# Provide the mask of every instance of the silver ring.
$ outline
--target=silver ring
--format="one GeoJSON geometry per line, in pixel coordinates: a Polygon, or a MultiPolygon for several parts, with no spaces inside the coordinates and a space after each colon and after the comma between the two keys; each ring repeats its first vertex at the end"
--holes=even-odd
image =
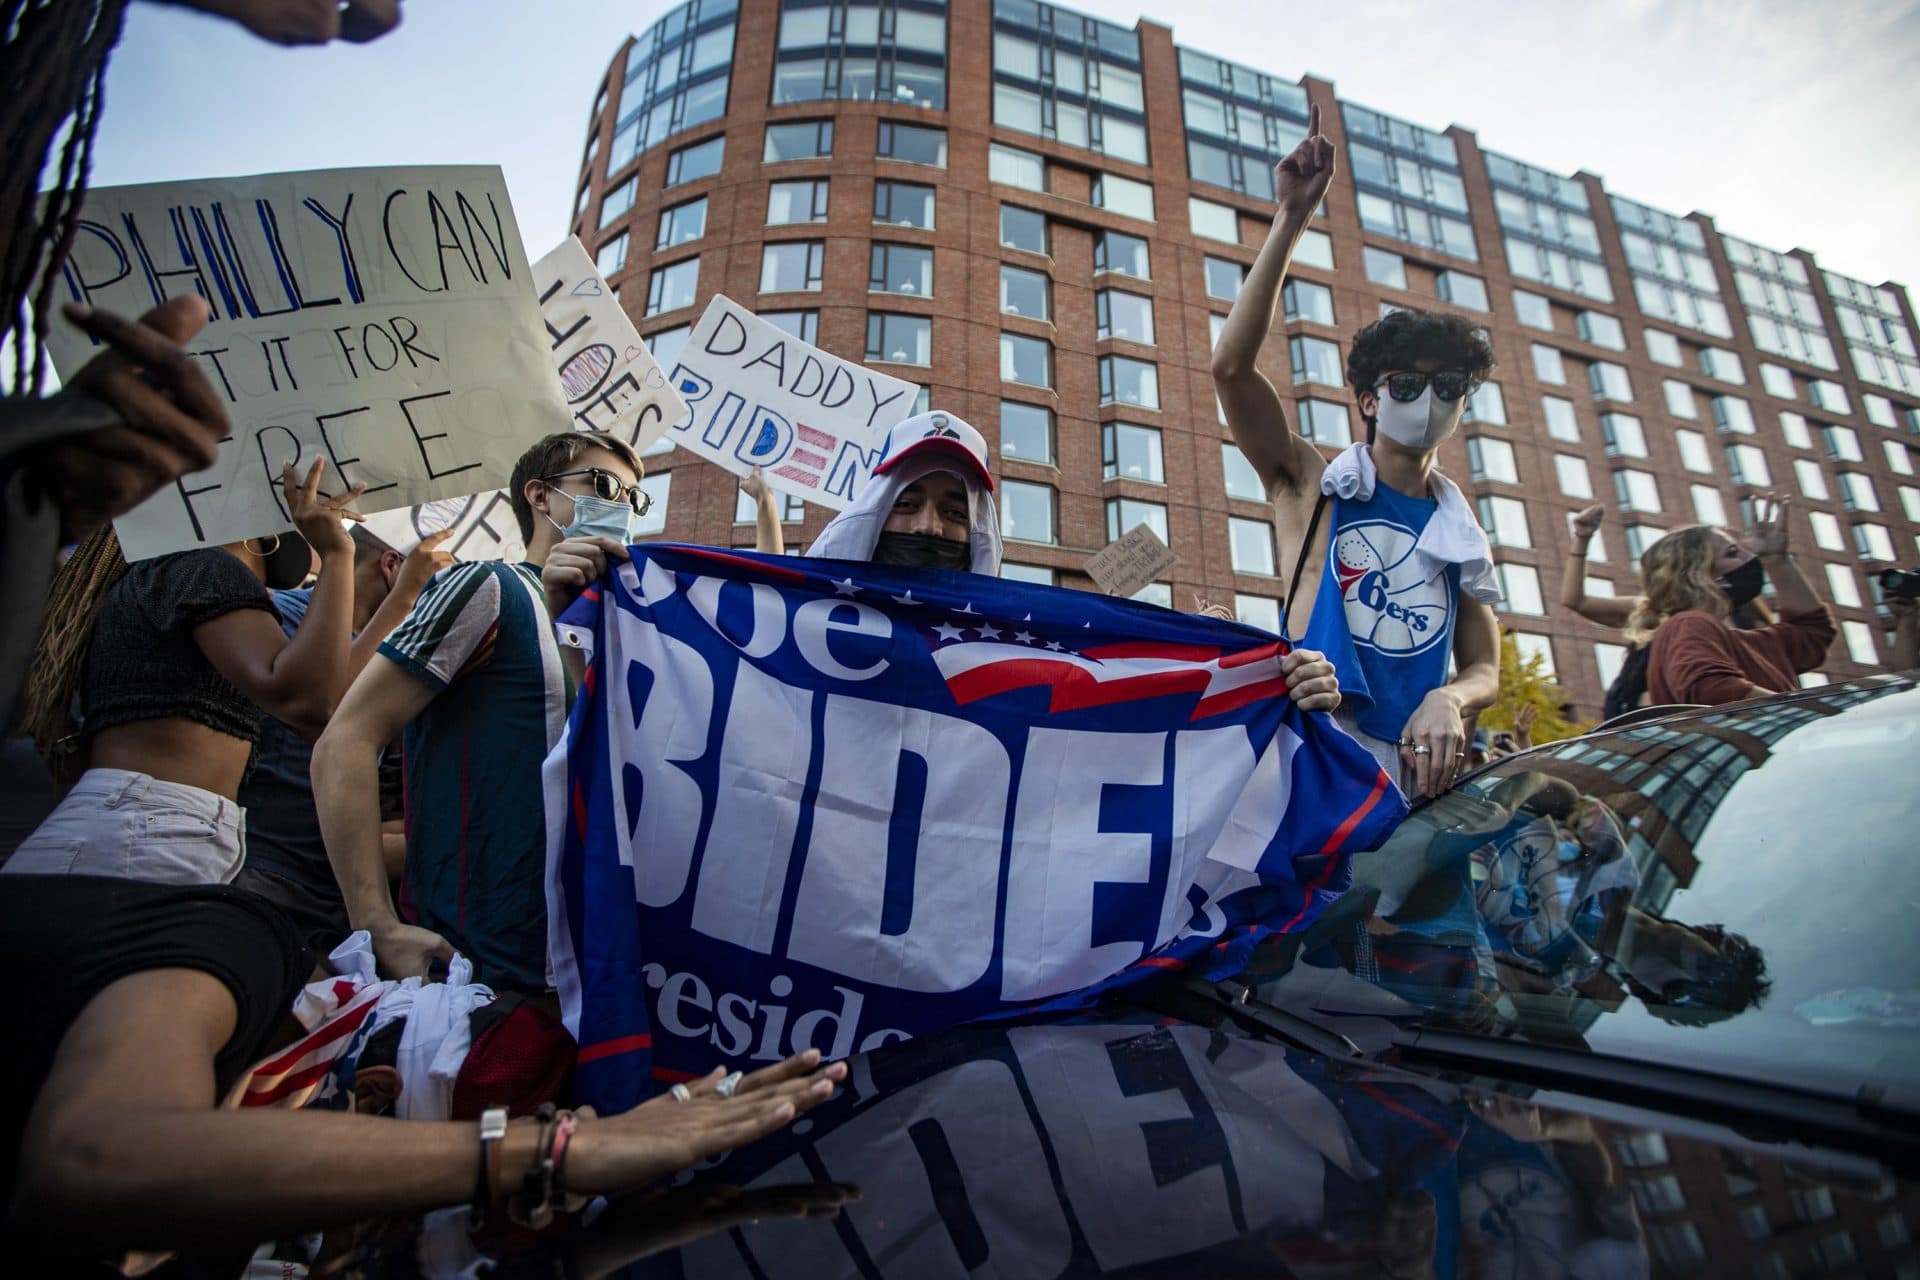
{"type": "Polygon", "coordinates": [[[1413,747],[1413,755],[1422,755],[1431,754],[1431,749],[1425,745],[1417,745],[1413,747]]]}
{"type": "Polygon", "coordinates": [[[676,1101],[684,1103],[690,1101],[692,1097],[690,1090],[684,1083],[674,1083],[669,1092],[676,1101]]]}
{"type": "Polygon", "coordinates": [[[724,1098],[731,1098],[737,1090],[742,1079],[743,1073],[739,1071],[733,1071],[716,1084],[715,1092],[718,1096],[724,1098]]]}

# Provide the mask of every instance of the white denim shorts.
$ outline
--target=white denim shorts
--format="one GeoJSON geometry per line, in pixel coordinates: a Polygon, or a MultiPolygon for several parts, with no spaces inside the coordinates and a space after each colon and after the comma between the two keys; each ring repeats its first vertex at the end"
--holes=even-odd
{"type": "Polygon", "coordinates": [[[3,869],[7,873],[92,875],[174,884],[230,883],[244,864],[244,811],[237,803],[205,790],[125,770],[98,768],[87,770],[52,813],[16,850],[3,869]]]}

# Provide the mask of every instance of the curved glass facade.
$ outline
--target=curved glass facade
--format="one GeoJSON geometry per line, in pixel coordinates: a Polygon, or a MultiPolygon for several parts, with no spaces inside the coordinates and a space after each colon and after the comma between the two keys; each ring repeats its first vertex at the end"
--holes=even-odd
{"type": "Polygon", "coordinates": [[[828,100],[892,102],[943,110],[946,105],[946,60],[947,21],[945,0],[881,0],[875,3],[848,3],[843,0],[783,0],[771,97],[772,104],[828,100]]]}
{"type": "Polygon", "coordinates": [[[721,118],[726,112],[735,39],[736,0],[687,0],[638,38],[628,51],[616,113],[616,131],[608,154],[607,173],[614,174],[638,154],[675,133],[721,118]]]}

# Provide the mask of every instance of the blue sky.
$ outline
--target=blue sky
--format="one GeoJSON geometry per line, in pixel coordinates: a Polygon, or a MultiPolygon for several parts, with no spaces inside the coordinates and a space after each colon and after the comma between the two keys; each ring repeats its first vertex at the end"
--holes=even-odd
{"type": "MultiPolygon", "coordinates": [[[[1600,0],[1580,5],[1522,0],[1365,0],[1328,4],[1156,0],[1154,7],[1090,0],[1070,7],[1130,26],[1138,17],[1172,19],[1179,42],[1289,77],[1309,72],[1334,81],[1342,97],[1436,128],[1456,123],[1475,130],[1483,146],[1563,173],[1583,168],[1604,176],[1611,191],[1675,212],[1708,211],[1722,231],[1777,249],[1811,248],[1825,267],[1868,280],[1920,284],[1915,205],[1920,205],[1920,0],[1600,0]]],[[[135,5],[111,70],[94,177],[97,185],[367,164],[498,163],[504,168],[529,253],[537,257],[565,234],[591,96],[615,48],[669,8],[569,0],[406,0],[404,26],[376,45],[288,51],[265,44],[220,21],[147,3],[135,5]]]]}

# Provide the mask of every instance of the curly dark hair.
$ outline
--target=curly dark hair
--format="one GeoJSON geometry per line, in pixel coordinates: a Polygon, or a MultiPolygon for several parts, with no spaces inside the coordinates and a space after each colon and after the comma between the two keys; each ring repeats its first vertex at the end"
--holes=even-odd
{"type": "Polygon", "coordinates": [[[1495,363],[1492,350],[1481,329],[1457,313],[1419,310],[1398,310],[1359,330],[1351,341],[1347,363],[1347,377],[1354,391],[1371,390],[1386,371],[1411,368],[1421,360],[1435,360],[1450,368],[1464,368],[1476,388],[1491,374],[1495,363]]]}

